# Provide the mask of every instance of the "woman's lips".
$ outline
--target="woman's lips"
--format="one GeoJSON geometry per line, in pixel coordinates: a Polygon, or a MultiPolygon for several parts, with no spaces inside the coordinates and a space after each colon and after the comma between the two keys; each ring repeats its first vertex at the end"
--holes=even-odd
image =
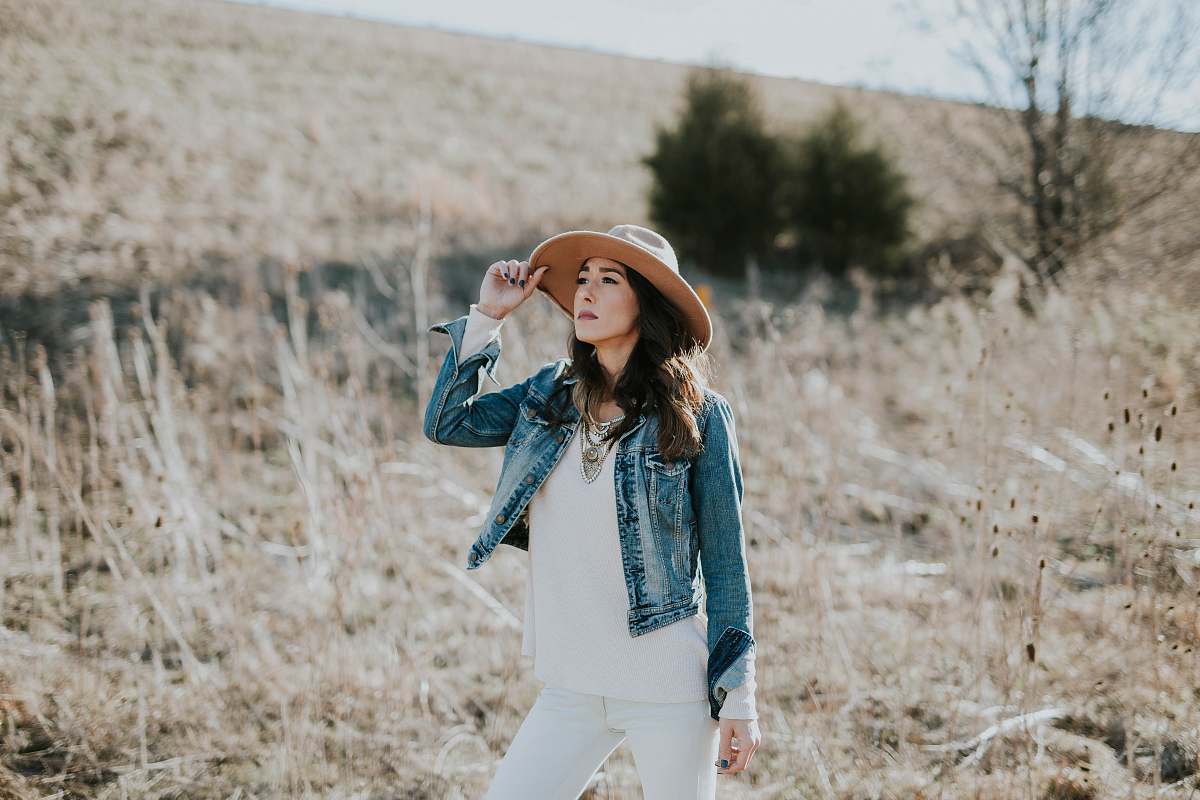
{"type": "Polygon", "coordinates": [[[597,319],[597,317],[591,312],[581,312],[577,319],[582,320],[588,320],[597,319]]]}

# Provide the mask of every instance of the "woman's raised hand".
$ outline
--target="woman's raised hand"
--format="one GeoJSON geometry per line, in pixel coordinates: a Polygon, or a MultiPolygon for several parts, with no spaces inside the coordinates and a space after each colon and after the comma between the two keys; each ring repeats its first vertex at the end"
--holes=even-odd
{"type": "Polygon", "coordinates": [[[478,310],[496,319],[502,319],[514,310],[532,294],[539,284],[549,265],[541,266],[530,275],[530,266],[528,261],[507,260],[494,262],[488,268],[480,288],[478,310]]]}

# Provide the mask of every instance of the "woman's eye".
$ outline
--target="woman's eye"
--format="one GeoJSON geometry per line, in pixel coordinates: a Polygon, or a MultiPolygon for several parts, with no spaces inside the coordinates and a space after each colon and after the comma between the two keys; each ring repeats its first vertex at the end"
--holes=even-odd
{"type": "MultiPolygon", "coordinates": [[[[605,276],[602,280],[608,280],[615,284],[618,282],[609,276],[605,276]]],[[[587,279],[584,277],[578,277],[576,283],[578,284],[587,279]]]]}

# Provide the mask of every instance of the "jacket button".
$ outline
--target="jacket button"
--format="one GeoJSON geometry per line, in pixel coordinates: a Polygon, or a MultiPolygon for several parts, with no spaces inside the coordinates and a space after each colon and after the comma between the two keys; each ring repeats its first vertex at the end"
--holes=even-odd
{"type": "Polygon", "coordinates": [[[523,481],[527,484],[531,484],[533,483],[535,479],[533,475],[527,475],[523,481]]]}
{"type": "Polygon", "coordinates": [[[495,521],[497,524],[501,524],[505,522],[506,517],[503,513],[496,515],[495,521]]]}

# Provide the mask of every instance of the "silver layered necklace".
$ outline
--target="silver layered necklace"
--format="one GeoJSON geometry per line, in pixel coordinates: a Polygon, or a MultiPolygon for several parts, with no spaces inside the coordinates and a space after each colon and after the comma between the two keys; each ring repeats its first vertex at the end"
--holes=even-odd
{"type": "Polygon", "coordinates": [[[619,416],[613,419],[597,423],[591,418],[590,413],[585,412],[581,417],[581,428],[583,437],[581,459],[581,473],[585,482],[592,483],[599,475],[605,458],[614,445],[614,441],[603,442],[604,438],[611,428],[622,420],[625,415],[619,416]]]}

